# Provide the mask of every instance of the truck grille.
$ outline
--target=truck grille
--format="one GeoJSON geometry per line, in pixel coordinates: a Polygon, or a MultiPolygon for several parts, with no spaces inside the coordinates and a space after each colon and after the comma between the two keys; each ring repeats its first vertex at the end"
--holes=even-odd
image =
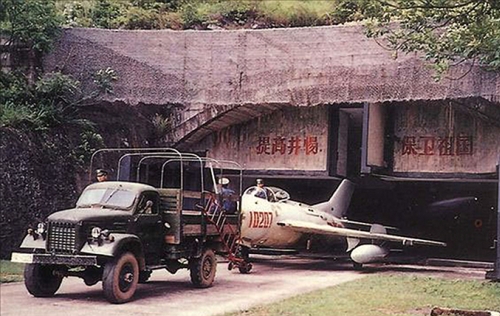
{"type": "Polygon", "coordinates": [[[76,228],[75,224],[69,223],[53,222],[49,222],[48,245],[48,251],[58,253],[66,253],[70,254],[76,252],[76,228]]]}

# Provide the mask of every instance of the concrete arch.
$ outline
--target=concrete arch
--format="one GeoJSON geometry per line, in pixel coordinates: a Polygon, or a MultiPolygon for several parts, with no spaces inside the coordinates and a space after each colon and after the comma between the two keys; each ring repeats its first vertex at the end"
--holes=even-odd
{"type": "Polygon", "coordinates": [[[230,126],[239,124],[261,116],[269,114],[275,111],[290,105],[278,104],[265,104],[261,105],[249,104],[240,105],[236,105],[223,107],[217,106],[213,106],[209,107],[187,120],[181,123],[175,127],[169,137],[176,146],[181,149],[188,149],[193,145],[197,143],[210,134],[221,130],[230,126]]]}

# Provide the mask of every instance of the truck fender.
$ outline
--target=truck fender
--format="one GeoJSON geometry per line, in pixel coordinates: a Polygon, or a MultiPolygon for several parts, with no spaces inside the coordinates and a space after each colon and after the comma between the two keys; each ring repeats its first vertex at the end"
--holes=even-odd
{"type": "Polygon", "coordinates": [[[45,249],[46,247],[46,240],[40,236],[39,236],[35,239],[33,235],[27,234],[24,238],[20,246],[20,248],[39,249],[45,249]]]}
{"type": "Polygon", "coordinates": [[[136,255],[139,262],[142,261],[143,254],[142,247],[140,240],[136,235],[130,234],[116,233],[112,233],[113,241],[105,240],[99,245],[97,242],[86,242],[81,251],[82,254],[86,254],[102,256],[113,257],[119,255],[122,251],[126,250],[130,251],[136,255]]]}

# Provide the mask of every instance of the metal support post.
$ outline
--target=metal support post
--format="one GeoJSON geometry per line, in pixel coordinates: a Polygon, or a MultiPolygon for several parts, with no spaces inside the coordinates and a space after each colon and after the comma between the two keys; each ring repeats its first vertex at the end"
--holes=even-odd
{"type": "Polygon", "coordinates": [[[488,271],[486,274],[486,278],[489,279],[496,281],[500,281],[500,156],[499,158],[499,162],[497,166],[498,184],[498,191],[497,204],[498,202],[497,211],[497,233],[495,247],[496,245],[496,259],[494,265],[494,270],[488,271]]]}

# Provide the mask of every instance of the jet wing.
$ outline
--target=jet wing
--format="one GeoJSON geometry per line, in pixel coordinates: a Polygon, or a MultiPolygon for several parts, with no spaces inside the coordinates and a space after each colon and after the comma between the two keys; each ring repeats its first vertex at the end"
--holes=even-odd
{"type": "MultiPolygon", "coordinates": [[[[343,219],[339,219],[339,220],[342,224],[349,225],[353,226],[366,227],[370,228],[373,224],[349,220],[342,218],[343,219]]],[[[382,226],[386,229],[395,230],[400,230],[396,227],[388,226],[382,226]]]]}
{"type": "Polygon", "coordinates": [[[357,238],[362,239],[379,240],[396,242],[400,242],[407,247],[415,244],[434,246],[446,246],[446,243],[422,239],[393,235],[378,233],[373,233],[352,229],[329,226],[330,225],[323,225],[307,222],[289,220],[279,221],[278,225],[289,228],[298,232],[305,233],[310,233],[324,235],[328,235],[357,238]]]}

